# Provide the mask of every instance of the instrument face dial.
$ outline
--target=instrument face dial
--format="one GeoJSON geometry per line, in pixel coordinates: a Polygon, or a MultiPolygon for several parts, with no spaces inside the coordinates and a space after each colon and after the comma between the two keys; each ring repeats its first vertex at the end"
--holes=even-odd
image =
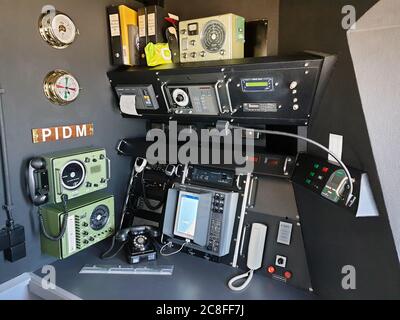
{"type": "Polygon", "coordinates": [[[76,78],[67,72],[63,70],[56,70],[49,73],[46,77],[44,83],[44,92],[46,96],[52,103],[64,106],[74,101],[78,98],[80,91],[79,83],[76,78]]]}
{"type": "Polygon", "coordinates": [[[68,190],[75,190],[79,188],[83,183],[85,181],[86,175],[86,170],[84,166],[81,162],[77,161],[69,161],[71,162],[67,163],[61,171],[61,181],[64,188],[68,190]]]}
{"type": "Polygon", "coordinates": [[[55,11],[56,12],[50,12],[42,14],[39,20],[39,28],[40,34],[44,41],[54,48],[59,49],[63,49],[69,46],[74,42],[76,37],[79,33],[74,23],[70,17],[63,13],[55,11]]]}
{"type": "Polygon", "coordinates": [[[67,16],[63,14],[58,14],[53,18],[51,26],[55,37],[62,43],[66,45],[74,42],[76,35],[77,32],[76,27],[72,20],[67,16]]]}
{"type": "Polygon", "coordinates": [[[93,230],[98,231],[103,229],[107,224],[109,220],[110,216],[110,213],[109,208],[103,205],[96,208],[91,215],[90,220],[90,226],[93,230]]]}
{"type": "Polygon", "coordinates": [[[58,78],[55,84],[55,92],[58,97],[66,102],[70,102],[75,101],[79,94],[79,85],[77,81],[72,75],[66,74],[67,75],[63,75],[58,78]]]}

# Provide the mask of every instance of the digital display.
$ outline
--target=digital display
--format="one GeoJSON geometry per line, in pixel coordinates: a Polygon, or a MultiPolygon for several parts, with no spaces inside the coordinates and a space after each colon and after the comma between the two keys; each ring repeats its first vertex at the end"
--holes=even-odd
{"type": "Polygon", "coordinates": [[[246,83],[246,87],[266,87],[270,85],[268,82],[248,82],[250,83],[246,83]]]}
{"type": "Polygon", "coordinates": [[[180,236],[187,239],[193,240],[195,234],[197,217],[200,198],[194,194],[183,192],[181,192],[178,207],[175,224],[175,235],[180,236]]]}
{"type": "Polygon", "coordinates": [[[210,169],[193,168],[193,172],[191,175],[191,180],[197,182],[199,182],[203,184],[211,184],[232,187],[234,182],[235,176],[233,172],[220,172],[222,171],[217,172],[210,169]]]}
{"type": "Polygon", "coordinates": [[[274,79],[272,78],[257,78],[252,79],[243,79],[241,80],[243,93],[244,92],[269,92],[274,91],[274,79]]]}

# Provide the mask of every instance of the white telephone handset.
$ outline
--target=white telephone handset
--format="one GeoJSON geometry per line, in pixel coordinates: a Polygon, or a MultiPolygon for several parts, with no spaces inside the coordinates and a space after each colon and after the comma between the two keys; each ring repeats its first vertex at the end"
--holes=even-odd
{"type": "Polygon", "coordinates": [[[256,223],[252,225],[252,229],[250,239],[248,252],[247,267],[251,270],[243,274],[235,277],[230,280],[228,284],[229,288],[234,291],[240,291],[245,289],[250,283],[252,279],[254,272],[262,267],[262,263],[264,254],[264,250],[266,239],[267,231],[268,227],[262,224],[256,223]],[[247,278],[247,279],[242,285],[237,287],[233,284],[239,280],[247,278]]]}

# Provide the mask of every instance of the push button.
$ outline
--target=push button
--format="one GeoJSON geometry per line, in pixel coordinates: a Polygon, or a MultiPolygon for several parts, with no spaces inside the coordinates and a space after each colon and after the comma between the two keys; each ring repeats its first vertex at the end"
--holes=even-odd
{"type": "Polygon", "coordinates": [[[314,168],[318,170],[320,167],[320,165],[318,164],[314,164],[314,168]]]}
{"type": "Polygon", "coordinates": [[[324,173],[328,173],[329,172],[329,168],[325,167],[322,169],[323,174],[324,173]]]}
{"type": "Polygon", "coordinates": [[[310,179],[306,179],[305,182],[307,185],[311,185],[312,181],[310,179]]]}
{"type": "Polygon", "coordinates": [[[311,177],[315,177],[316,173],[315,172],[311,172],[310,175],[311,177]]]}

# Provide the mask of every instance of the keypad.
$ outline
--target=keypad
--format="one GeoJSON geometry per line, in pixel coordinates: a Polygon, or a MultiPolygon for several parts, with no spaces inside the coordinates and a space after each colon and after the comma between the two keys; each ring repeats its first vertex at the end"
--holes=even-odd
{"type": "Polygon", "coordinates": [[[215,193],[212,204],[212,218],[210,226],[210,233],[208,245],[207,249],[214,252],[218,253],[220,244],[220,238],[222,226],[222,216],[224,212],[225,208],[225,194],[215,193]]]}

